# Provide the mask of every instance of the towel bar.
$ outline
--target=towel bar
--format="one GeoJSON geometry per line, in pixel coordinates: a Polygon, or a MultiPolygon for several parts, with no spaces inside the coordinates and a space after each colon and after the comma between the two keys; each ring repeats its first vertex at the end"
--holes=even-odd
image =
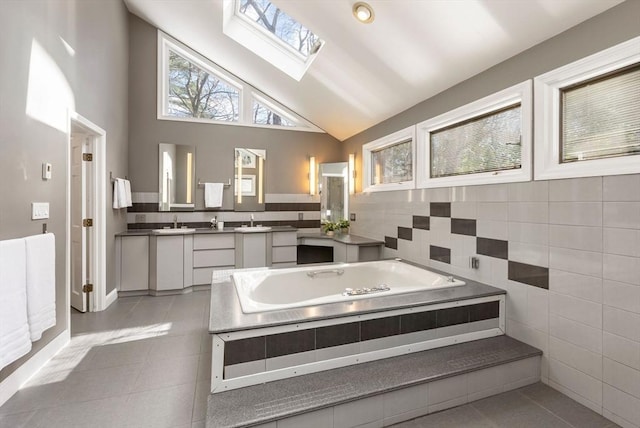
{"type": "MultiPolygon", "coordinates": [[[[226,188],[230,187],[231,185],[231,178],[230,180],[229,178],[227,183],[223,183],[223,187],[226,188]]],[[[197,186],[200,188],[204,187],[204,183],[202,183],[200,179],[198,179],[197,186]]]]}

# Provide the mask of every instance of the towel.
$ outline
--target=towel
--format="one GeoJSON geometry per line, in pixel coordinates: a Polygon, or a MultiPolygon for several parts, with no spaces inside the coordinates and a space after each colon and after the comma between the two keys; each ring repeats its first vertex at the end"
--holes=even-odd
{"type": "Polygon", "coordinates": [[[132,206],[131,185],[129,180],[125,178],[124,182],[124,186],[125,190],[124,189],[125,201],[125,205],[126,207],[130,207],[132,206]]]}
{"type": "Polygon", "coordinates": [[[53,327],[56,323],[55,290],[55,236],[51,232],[32,236],[25,238],[26,248],[26,281],[27,303],[27,312],[31,341],[39,340],[46,329],[53,327]]]}
{"type": "Polygon", "coordinates": [[[0,365],[0,370],[4,367],[31,351],[31,343],[27,315],[26,284],[26,252],[24,239],[15,239],[11,240],[0,241],[0,365]]]}
{"type": "Polygon", "coordinates": [[[222,206],[223,190],[223,183],[204,183],[205,191],[205,208],[218,208],[222,206]]]}
{"type": "Polygon", "coordinates": [[[131,195],[130,184],[129,180],[127,180],[120,178],[116,178],[114,181],[113,204],[113,208],[116,209],[125,208],[132,205],[131,200],[131,195]]]}

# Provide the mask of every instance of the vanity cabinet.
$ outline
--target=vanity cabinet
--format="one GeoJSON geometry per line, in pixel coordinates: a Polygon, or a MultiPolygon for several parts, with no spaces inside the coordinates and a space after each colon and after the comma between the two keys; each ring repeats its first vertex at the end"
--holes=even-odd
{"type": "Polygon", "coordinates": [[[120,291],[146,291],[149,287],[149,236],[145,235],[136,235],[134,236],[120,236],[116,238],[116,281],[118,281],[117,288],[120,291]]]}
{"type": "Polygon", "coordinates": [[[157,291],[178,290],[191,286],[193,281],[193,274],[192,270],[193,258],[193,235],[174,235],[166,236],[154,235],[150,236],[149,247],[149,289],[157,291]]]}
{"type": "Polygon", "coordinates": [[[272,231],[272,267],[295,267],[297,264],[297,231],[272,231]]]}
{"type": "Polygon", "coordinates": [[[253,232],[247,233],[239,232],[235,234],[235,254],[236,268],[243,268],[268,267],[272,264],[272,232],[253,232]]]}
{"type": "Polygon", "coordinates": [[[217,270],[226,270],[235,268],[235,242],[234,233],[223,233],[219,234],[196,234],[193,238],[193,285],[211,285],[213,272],[217,270]]]}

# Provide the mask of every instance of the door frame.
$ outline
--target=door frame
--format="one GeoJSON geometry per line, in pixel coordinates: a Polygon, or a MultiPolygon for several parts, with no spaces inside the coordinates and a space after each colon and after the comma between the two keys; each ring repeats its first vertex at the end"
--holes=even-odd
{"type": "Polygon", "coordinates": [[[91,261],[91,272],[93,272],[93,292],[89,294],[89,304],[87,308],[88,312],[103,311],[117,296],[109,296],[109,302],[106,293],[106,153],[106,131],[74,111],[69,113],[68,130],[68,145],[67,198],[67,276],[68,300],[67,305],[70,312],[71,260],[71,164],[70,158],[71,150],[71,134],[79,129],[90,137],[88,143],[90,151],[93,155],[93,164],[91,170],[91,187],[92,200],[87,201],[93,214],[93,226],[90,231],[92,238],[90,242],[92,256],[91,261]]]}

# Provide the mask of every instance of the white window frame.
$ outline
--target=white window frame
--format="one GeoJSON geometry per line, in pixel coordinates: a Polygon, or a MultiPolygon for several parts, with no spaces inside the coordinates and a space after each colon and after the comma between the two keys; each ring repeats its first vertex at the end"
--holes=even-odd
{"type": "Polygon", "coordinates": [[[528,80],[433,118],[417,124],[417,157],[418,161],[417,176],[417,188],[432,188],[529,181],[532,176],[531,160],[532,128],[532,80],[528,80]],[[521,109],[521,168],[501,171],[494,171],[443,177],[430,178],[431,161],[430,138],[431,133],[446,127],[478,117],[491,114],[519,102],[521,109]]]}
{"type": "Polygon", "coordinates": [[[363,192],[371,192],[386,191],[414,189],[416,180],[415,129],[415,125],[413,125],[363,145],[362,151],[363,155],[363,179],[362,186],[363,192]],[[409,140],[410,140],[412,159],[412,180],[395,183],[390,183],[372,184],[372,174],[371,170],[372,164],[372,153],[388,147],[409,140]]]}
{"type": "Polygon", "coordinates": [[[218,66],[214,63],[158,29],[157,98],[157,120],[163,120],[241,126],[309,132],[325,133],[325,131],[301,117],[250,85],[218,66]],[[174,116],[168,115],[168,95],[169,53],[170,49],[204,70],[221,79],[239,91],[238,110],[238,121],[225,121],[212,119],[174,116]],[[252,123],[252,102],[254,98],[297,125],[289,127],[274,125],[256,124],[252,123]]]}
{"type": "Polygon", "coordinates": [[[265,60],[295,80],[300,81],[324,45],[322,39],[319,49],[306,57],[273,34],[239,13],[239,0],[224,0],[223,7],[223,33],[265,60]]]}
{"type": "Polygon", "coordinates": [[[628,41],[546,73],[534,78],[535,104],[535,142],[536,146],[535,159],[535,180],[627,174],[640,172],[640,156],[628,156],[597,159],[565,163],[560,163],[560,124],[561,116],[560,105],[561,89],[576,84],[613,72],[640,61],[640,36],[628,41]]]}

